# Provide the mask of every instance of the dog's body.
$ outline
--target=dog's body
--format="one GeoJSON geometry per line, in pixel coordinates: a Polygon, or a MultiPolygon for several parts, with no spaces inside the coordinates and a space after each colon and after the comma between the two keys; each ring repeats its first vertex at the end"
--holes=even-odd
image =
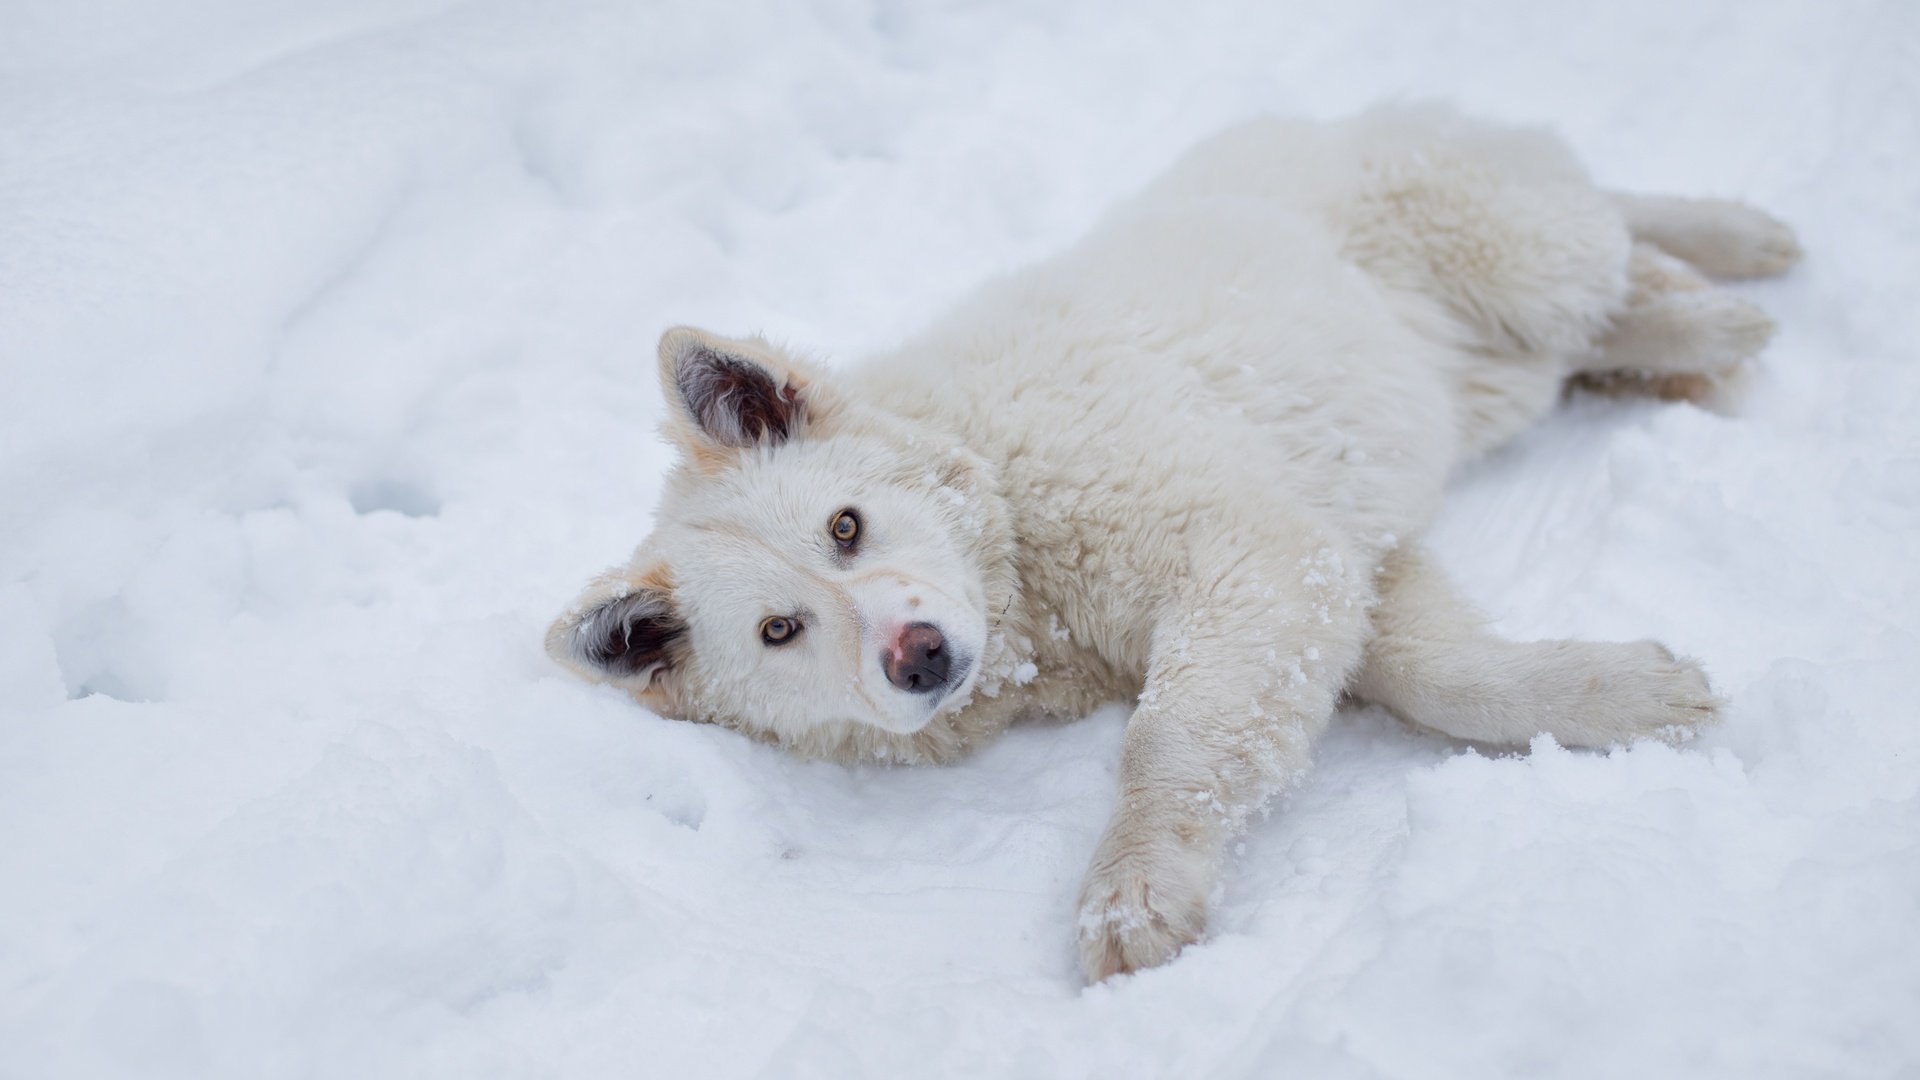
{"type": "Polygon", "coordinates": [[[1121,798],[1082,893],[1080,929],[1091,978],[1161,962],[1200,934],[1221,848],[1245,814],[1306,767],[1311,743],[1346,693],[1458,738],[1514,745],[1544,731],[1573,746],[1690,732],[1716,708],[1701,671],[1655,644],[1509,643],[1491,637],[1417,550],[1452,469],[1546,414],[1570,377],[1682,397],[1706,394],[1768,338],[1766,317],[1702,277],[1778,273],[1798,256],[1787,229],[1737,204],[1603,195],[1553,138],[1473,124],[1441,109],[1380,111],[1335,126],[1261,120],[1205,143],[1066,254],[986,288],[917,339],[853,372],[822,374],[764,343],[675,330],[661,340],[662,374],[683,456],[650,537],[628,565],[600,577],[548,636],[552,653],[591,678],[619,683],[661,715],[727,724],[815,757],[949,760],[1025,716],[1076,717],[1114,699],[1138,701],[1125,738],[1121,798]]]}

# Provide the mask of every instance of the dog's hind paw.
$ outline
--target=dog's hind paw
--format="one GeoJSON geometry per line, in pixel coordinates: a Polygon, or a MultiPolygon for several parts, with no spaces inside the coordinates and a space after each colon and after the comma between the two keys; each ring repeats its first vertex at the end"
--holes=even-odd
{"type": "Polygon", "coordinates": [[[1690,742],[1702,727],[1718,721],[1724,701],[1713,693],[1704,669],[1694,660],[1678,657],[1658,642],[1648,641],[1640,644],[1656,652],[1659,659],[1648,668],[1646,690],[1653,699],[1637,717],[1645,735],[1670,743],[1690,742]]]}
{"type": "Polygon", "coordinates": [[[1678,657],[1656,641],[1612,644],[1566,643],[1565,647],[1580,650],[1587,673],[1584,683],[1551,733],[1564,745],[1597,747],[1619,745],[1650,738],[1676,745],[1693,739],[1703,727],[1716,721],[1723,703],[1712,691],[1704,671],[1694,660],[1678,657]]]}
{"type": "Polygon", "coordinates": [[[1784,273],[1802,259],[1802,249],[1791,227],[1755,207],[1728,200],[1703,200],[1695,204],[1699,218],[1689,238],[1692,247],[1682,255],[1710,275],[1721,279],[1749,279],[1775,276],[1784,273]]]}
{"type": "Polygon", "coordinates": [[[1802,249],[1792,228],[1761,209],[1729,199],[1626,196],[1621,204],[1636,240],[1649,242],[1716,279],[1747,279],[1773,276],[1785,272],[1802,258],[1802,249]]]}

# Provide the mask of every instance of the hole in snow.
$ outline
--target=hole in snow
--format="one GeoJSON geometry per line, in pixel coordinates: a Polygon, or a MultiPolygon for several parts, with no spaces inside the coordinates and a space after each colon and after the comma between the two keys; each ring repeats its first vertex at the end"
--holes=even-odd
{"type": "Polygon", "coordinates": [[[123,702],[136,703],[142,700],[137,694],[127,688],[123,680],[111,672],[104,672],[87,680],[69,691],[69,699],[76,700],[97,695],[123,702]]]}
{"type": "Polygon", "coordinates": [[[667,789],[646,794],[644,801],[650,804],[651,808],[672,824],[698,832],[704,821],[706,810],[705,796],[695,788],[675,786],[667,789]]]}
{"type": "Polygon", "coordinates": [[[163,700],[165,657],[156,640],[157,631],[150,623],[130,610],[119,596],[97,602],[57,624],[53,637],[54,658],[70,701],[98,695],[130,704],[163,700]]]}
{"type": "Polygon", "coordinates": [[[356,513],[366,515],[381,511],[390,511],[409,517],[429,517],[437,515],[441,508],[440,500],[423,487],[404,481],[383,479],[363,482],[352,487],[349,492],[350,504],[356,513]]]}

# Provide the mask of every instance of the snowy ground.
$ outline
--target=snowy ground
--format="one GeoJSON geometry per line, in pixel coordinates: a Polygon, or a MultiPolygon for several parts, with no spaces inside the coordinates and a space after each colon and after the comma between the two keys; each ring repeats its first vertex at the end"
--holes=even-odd
{"type": "Polygon", "coordinates": [[[14,0],[0,20],[0,1076],[1149,1076],[1887,1076],[1920,1071],[1920,578],[1920,4],[1858,2],[1184,2],[1122,15],[1111,3],[669,3],[401,0],[14,0]],[[801,765],[725,732],[663,722],[563,674],[539,652],[541,630],[582,581],[644,534],[661,473],[652,341],[672,321],[768,331],[848,357],[896,339],[977,278],[1057,247],[1196,137],[1262,109],[1333,115],[1385,96],[1440,94],[1485,114],[1559,125],[1611,185],[1753,198],[1799,226],[1810,260],[1788,279],[1751,288],[1784,327],[1742,415],[1586,400],[1461,481],[1435,545],[1512,634],[1659,638],[1703,658],[1734,708],[1699,747],[1485,758],[1364,711],[1340,719],[1312,778],[1252,830],[1229,873],[1212,940],[1162,970],[1082,990],[1070,944],[1070,900],[1112,796],[1120,709],[1062,728],[1020,730],[962,767],[914,770],[801,765]]]}

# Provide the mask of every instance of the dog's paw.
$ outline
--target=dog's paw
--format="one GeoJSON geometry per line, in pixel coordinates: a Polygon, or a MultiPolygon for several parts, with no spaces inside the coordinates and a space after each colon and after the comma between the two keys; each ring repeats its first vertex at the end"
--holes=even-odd
{"type": "Polygon", "coordinates": [[[1700,200],[1690,204],[1694,222],[1682,239],[1680,255],[1713,277],[1724,279],[1747,279],[1775,276],[1788,270],[1802,259],[1802,249],[1791,227],[1755,207],[1728,200],[1700,200]]]}
{"type": "Polygon", "coordinates": [[[1203,859],[1190,852],[1171,852],[1165,847],[1127,850],[1112,842],[1111,832],[1083,887],[1078,907],[1078,938],[1086,977],[1090,983],[1165,963],[1204,934],[1210,883],[1203,859]]]}
{"type": "Polygon", "coordinates": [[[1767,277],[1782,274],[1801,260],[1803,252],[1794,232],[1788,225],[1757,209],[1745,206],[1728,206],[1723,212],[1725,218],[1710,272],[1722,277],[1737,278],[1767,277]]]}
{"type": "Polygon", "coordinates": [[[1776,324],[1764,310],[1729,290],[1715,287],[1698,278],[1661,283],[1667,264],[1679,265],[1675,260],[1658,257],[1648,259],[1641,284],[1647,290],[1618,314],[1598,353],[1574,377],[1575,385],[1605,393],[1647,395],[1669,400],[1684,400],[1715,410],[1728,411],[1737,403],[1749,369],[1747,362],[1762,351],[1775,334],[1776,324]]]}
{"type": "Polygon", "coordinates": [[[1582,643],[1588,672],[1581,694],[1569,712],[1564,730],[1553,732],[1564,745],[1598,746],[1621,745],[1646,737],[1676,745],[1691,740],[1701,728],[1717,720],[1723,702],[1713,694],[1703,669],[1694,660],[1678,657],[1656,641],[1613,644],[1582,643]]]}
{"type": "Polygon", "coordinates": [[[1715,371],[1664,373],[1637,371],[1582,372],[1572,380],[1572,385],[1587,391],[1623,397],[1634,396],[1650,397],[1669,402],[1685,402],[1715,413],[1730,414],[1736,413],[1751,384],[1751,369],[1746,365],[1736,363],[1715,371]]]}
{"type": "Polygon", "coordinates": [[[1685,308],[1687,322],[1693,327],[1695,351],[1704,369],[1729,369],[1758,353],[1773,337],[1777,326],[1770,316],[1757,306],[1727,291],[1711,289],[1689,294],[1677,294],[1668,300],[1685,308]]]}
{"type": "Polygon", "coordinates": [[[1697,661],[1679,656],[1655,640],[1636,643],[1650,655],[1651,661],[1644,670],[1641,690],[1648,700],[1635,714],[1637,733],[1673,743],[1690,741],[1702,727],[1717,721],[1724,702],[1713,693],[1705,671],[1697,661]]]}

